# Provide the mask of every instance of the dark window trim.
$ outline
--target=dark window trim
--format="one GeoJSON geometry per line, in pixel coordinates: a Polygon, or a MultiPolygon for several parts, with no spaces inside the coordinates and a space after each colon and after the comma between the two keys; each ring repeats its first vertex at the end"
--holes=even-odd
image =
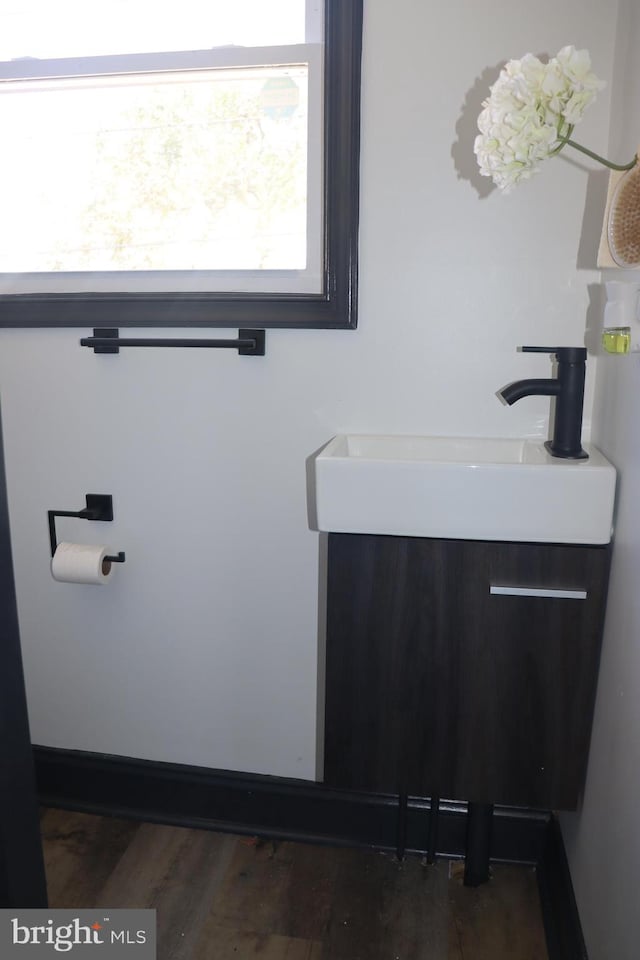
{"type": "Polygon", "coordinates": [[[357,321],[357,271],[360,118],[360,88],[363,0],[325,0],[325,176],[324,199],[325,229],[325,268],[324,293],[319,295],[253,295],[190,293],[128,294],[32,294],[0,296],[0,327],[243,327],[266,328],[355,328],[357,321]]]}

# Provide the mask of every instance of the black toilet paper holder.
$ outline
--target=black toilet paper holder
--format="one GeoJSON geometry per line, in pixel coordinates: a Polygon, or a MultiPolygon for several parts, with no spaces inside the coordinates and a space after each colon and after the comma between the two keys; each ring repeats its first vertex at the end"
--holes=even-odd
{"type": "MultiPolygon", "coordinates": [[[[113,507],[111,495],[85,494],[86,507],[79,511],[48,510],[48,516],[51,554],[53,558],[57,547],[55,524],[55,517],[72,517],[95,521],[113,521],[113,507]]],[[[113,563],[125,563],[125,553],[120,551],[117,556],[106,556],[104,559],[113,563]]]]}

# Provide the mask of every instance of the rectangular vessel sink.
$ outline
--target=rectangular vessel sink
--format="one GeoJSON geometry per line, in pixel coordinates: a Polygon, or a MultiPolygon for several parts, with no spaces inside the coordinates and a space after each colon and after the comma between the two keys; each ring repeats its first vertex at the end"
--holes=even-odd
{"type": "Polygon", "coordinates": [[[545,448],[543,440],[382,435],[338,435],[315,458],[317,526],[321,531],[465,539],[588,544],[604,544],[611,540],[616,470],[594,446],[585,444],[588,460],[565,460],[552,457],[545,448]]]}

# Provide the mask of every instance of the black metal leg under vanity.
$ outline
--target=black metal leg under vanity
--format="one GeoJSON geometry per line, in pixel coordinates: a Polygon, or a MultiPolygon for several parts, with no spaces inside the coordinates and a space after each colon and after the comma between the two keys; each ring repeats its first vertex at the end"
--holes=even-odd
{"type": "MultiPolygon", "coordinates": [[[[396,852],[399,862],[404,859],[407,844],[408,828],[409,800],[408,794],[404,791],[399,791],[398,798],[396,844],[396,852]]],[[[434,864],[437,857],[437,837],[440,802],[439,798],[431,797],[428,820],[428,833],[426,843],[426,863],[434,864]]]]}
{"type": "Polygon", "coordinates": [[[397,840],[396,853],[399,861],[403,860],[405,855],[407,834],[408,800],[408,795],[404,792],[400,792],[398,798],[398,809],[397,840]]]}
{"type": "Polygon", "coordinates": [[[489,880],[490,872],[489,868],[493,811],[493,804],[469,802],[468,808],[466,856],[465,862],[464,883],[467,886],[477,886],[489,880]]]}
{"type": "Polygon", "coordinates": [[[437,850],[438,821],[440,801],[437,797],[430,798],[430,808],[428,830],[427,853],[427,863],[432,864],[436,862],[437,850]]]}

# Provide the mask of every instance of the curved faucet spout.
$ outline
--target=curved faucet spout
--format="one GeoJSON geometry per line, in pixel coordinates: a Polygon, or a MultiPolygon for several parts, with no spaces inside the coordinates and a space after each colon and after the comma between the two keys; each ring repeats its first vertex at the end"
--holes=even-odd
{"type": "Polygon", "coordinates": [[[537,379],[533,378],[516,381],[506,386],[499,392],[501,397],[510,405],[527,396],[535,395],[556,396],[560,395],[560,382],[556,379],[537,379]]]}
{"type": "Polygon", "coordinates": [[[533,379],[525,379],[513,382],[499,391],[499,396],[510,406],[521,398],[532,395],[556,396],[553,438],[545,444],[552,456],[564,459],[586,459],[588,455],[581,446],[582,415],[587,351],[585,347],[558,347],[554,348],[522,346],[522,352],[538,353],[542,352],[555,354],[557,361],[557,378],[533,379]]]}

